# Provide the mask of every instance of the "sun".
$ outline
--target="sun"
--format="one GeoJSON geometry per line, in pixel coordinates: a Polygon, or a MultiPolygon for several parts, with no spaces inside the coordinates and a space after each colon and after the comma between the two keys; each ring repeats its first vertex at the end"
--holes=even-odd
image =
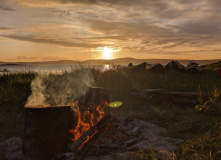
{"type": "Polygon", "coordinates": [[[104,47],[102,51],[103,53],[103,59],[113,59],[112,54],[112,52],[114,52],[111,48],[105,47],[104,47]]]}
{"type": "Polygon", "coordinates": [[[106,60],[110,59],[114,59],[114,58],[112,53],[120,51],[121,50],[117,48],[112,46],[106,47],[108,46],[103,46],[105,47],[99,47],[95,50],[92,51],[98,51],[102,53],[102,59],[106,59],[106,60]]]}

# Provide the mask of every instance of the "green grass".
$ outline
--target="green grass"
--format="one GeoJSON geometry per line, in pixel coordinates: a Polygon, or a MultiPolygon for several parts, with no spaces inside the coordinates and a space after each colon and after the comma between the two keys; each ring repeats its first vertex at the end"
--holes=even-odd
{"type": "Polygon", "coordinates": [[[29,95],[31,91],[30,86],[31,81],[35,78],[36,74],[34,73],[20,73],[10,74],[11,73],[7,74],[0,75],[0,101],[4,100],[8,98],[14,98],[19,101],[22,101],[26,99],[29,95]]]}
{"type": "MultiPolygon", "coordinates": [[[[172,72],[163,75],[146,72],[134,72],[121,70],[119,71],[115,70],[106,72],[102,72],[94,69],[82,69],[78,70],[74,70],[70,73],[66,72],[62,75],[56,75],[50,74],[46,75],[45,82],[49,86],[53,86],[53,79],[57,82],[55,86],[60,87],[59,83],[67,82],[71,80],[71,79],[63,77],[76,77],[72,82],[74,84],[80,85],[85,76],[89,80],[88,85],[107,88],[109,90],[111,101],[122,101],[123,105],[117,108],[111,108],[111,112],[114,114],[126,114],[132,117],[137,118],[155,123],[167,129],[165,136],[169,136],[184,139],[184,141],[174,153],[175,157],[178,159],[221,159],[221,107],[219,101],[215,103],[217,109],[215,113],[206,111],[202,112],[190,106],[175,106],[172,104],[166,103],[154,106],[144,100],[128,97],[128,91],[130,88],[145,89],[164,89],[168,91],[193,92],[198,92],[200,87],[201,92],[211,93],[214,89],[221,90],[221,80],[214,71],[206,71],[196,75],[192,75],[172,72]]],[[[10,102],[0,105],[0,137],[7,138],[14,136],[22,136],[24,119],[24,106],[28,97],[31,93],[30,85],[32,81],[38,75],[35,73],[18,73],[14,74],[6,74],[0,75],[0,102],[12,97],[10,102]]],[[[136,155],[139,159],[155,157],[161,159],[156,153],[153,157],[153,152],[147,151],[142,151],[136,155]]],[[[201,105],[206,104],[203,101],[201,105]]],[[[76,88],[73,86],[72,91],[76,88]]]]}
{"type": "Polygon", "coordinates": [[[110,71],[103,73],[97,73],[95,76],[95,83],[92,85],[104,87],[108,89],[110,93],[112,100],[116,100],[123,99],[127,95],[129,88],[144,89],[164,89],[168,91],[181,92],[198,92],[200,87],[202,92],[211,92],[215,88],[221,88],[220,78],[217,76],[216,72],[211,71],[207,72],[203,72],[200,74],[193,75],[174,72],[171,72],[164,75],[160,74],[156,74],[150,73],[146,71],[142,72],[136,72],[120,70],[121,71],[110,71]]]}
{"type": "Polygon", "coordinates": [[[30,95],[31,91],[30,84],[33,79],[34,79],[35,75],[34,73],[17,73],[15,74],[4,74],[0,76],[0,102],[5,101],[3,100],[11,99],[7,103],[0,105],[0,136],[4,138],[8,138],[14,136],[21,136],[23,131],[24,113],[24,105],[28,96],[30,95]]]}
{"type": "Polygon", "coordinates": [[[153,88],[153,89],[157,88],[164,89],[168,91],[181,91],[179,92],[186,91],[197,91],[199,87],[204,91],[208,90],[212,90],[215,86],[216,89],[216,87],[220,88],[221,87],[220,80],[214,72],[207,72],[199,74],[193,75],[180,73],[172,72],[168,73],[164,75],[159,74],[148,73],[144,73],[143,74],[139,73],[128,74],[128,78],[134,81],[134,88],[141,88],[139,89],[148,88],[153,88]]]}
{"type": "MultiPolygon", "coordinates": [[[[123,114],[131,117],[136,118],[154,123],[158,125],[167,129],[167,132],[163,135],[176,138],[183,139],[184,143],[180,144],[178,148],[174,153],[175,157],[178,159],[221,159],[221,153],[220,155],[221,147],[221,105],[220,101],[217,105],[218,110],[214,113],[215,112],[200,112],[193,107],[187,106],[177,106],[167,103],[162,104],[157,106],[152,105],[147,102],[143,100],[137,101],[137,99],[125,99],[124,103],[121,107],[117,108],[112,108],[111,111],[115,114],[123,114]]],[[[157,157],[162,160],[162,157],[156,153],[157,157]]],[[[146,157],[147,159],[150,155],[149,153],[146,157]]],[[[145,151],[148,153],[150,151],[145,151]]]]}

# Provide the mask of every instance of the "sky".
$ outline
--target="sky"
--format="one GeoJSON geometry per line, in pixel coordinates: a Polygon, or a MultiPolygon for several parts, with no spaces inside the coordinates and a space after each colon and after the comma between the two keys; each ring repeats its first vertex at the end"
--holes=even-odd
{"type": "Polygon", "coordinates": [[[141,59],[187,59],[191,60],[208,59],[221,59],[221,0],[0,0],[0,61],[15,62],[51,61],[58,60],[76,60],[81,61],[90,59],[117,58],[129,57],[141,59]],[[109,51],[105,54],[103,50],[109,51]]]}

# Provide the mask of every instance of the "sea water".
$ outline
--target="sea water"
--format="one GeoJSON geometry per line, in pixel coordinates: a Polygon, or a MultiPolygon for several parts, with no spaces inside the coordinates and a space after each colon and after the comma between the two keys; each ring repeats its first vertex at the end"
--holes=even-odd
{"type": "Polygon", "coordinates": [[[0,73],[9,73],[26,72],[30,72],[47,73],[58,73],[69,72],[75,69],[88,68],[92,68],[102,70],[107,70],[113,68],[111,67],[114,67],[107,64],[105,65],[0,65],[0,73]]]}

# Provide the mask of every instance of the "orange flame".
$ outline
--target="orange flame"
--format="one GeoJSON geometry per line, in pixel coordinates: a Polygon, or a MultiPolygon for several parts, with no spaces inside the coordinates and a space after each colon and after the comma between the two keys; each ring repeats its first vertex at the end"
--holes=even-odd
{"type": "MultiPolygon", "coordinates": [[[[81,135],[91,128],[91,127],[101,119],[104,117],[105,112],[104,112],[106,107],[108,107],[108,105],[106,102],[105,104],[102,108],[101,105],[97,106],[97,107],[93,105],[94,106],[90,106],[90,108],[83,113],[83,116],[81,113],[77,104],[79,102],[75,102],[75,106],[77,107],[78,121],[78,123],[75,129],[69,131],[70,133],[74,135],[74,139],[71,139],[74,141],[81,137],[81,135]],[[90,110],[91,107],[92,113],[88,110],[90,110]]],[[[89,137],[87,141],[90,139],[89,137]]]]}

